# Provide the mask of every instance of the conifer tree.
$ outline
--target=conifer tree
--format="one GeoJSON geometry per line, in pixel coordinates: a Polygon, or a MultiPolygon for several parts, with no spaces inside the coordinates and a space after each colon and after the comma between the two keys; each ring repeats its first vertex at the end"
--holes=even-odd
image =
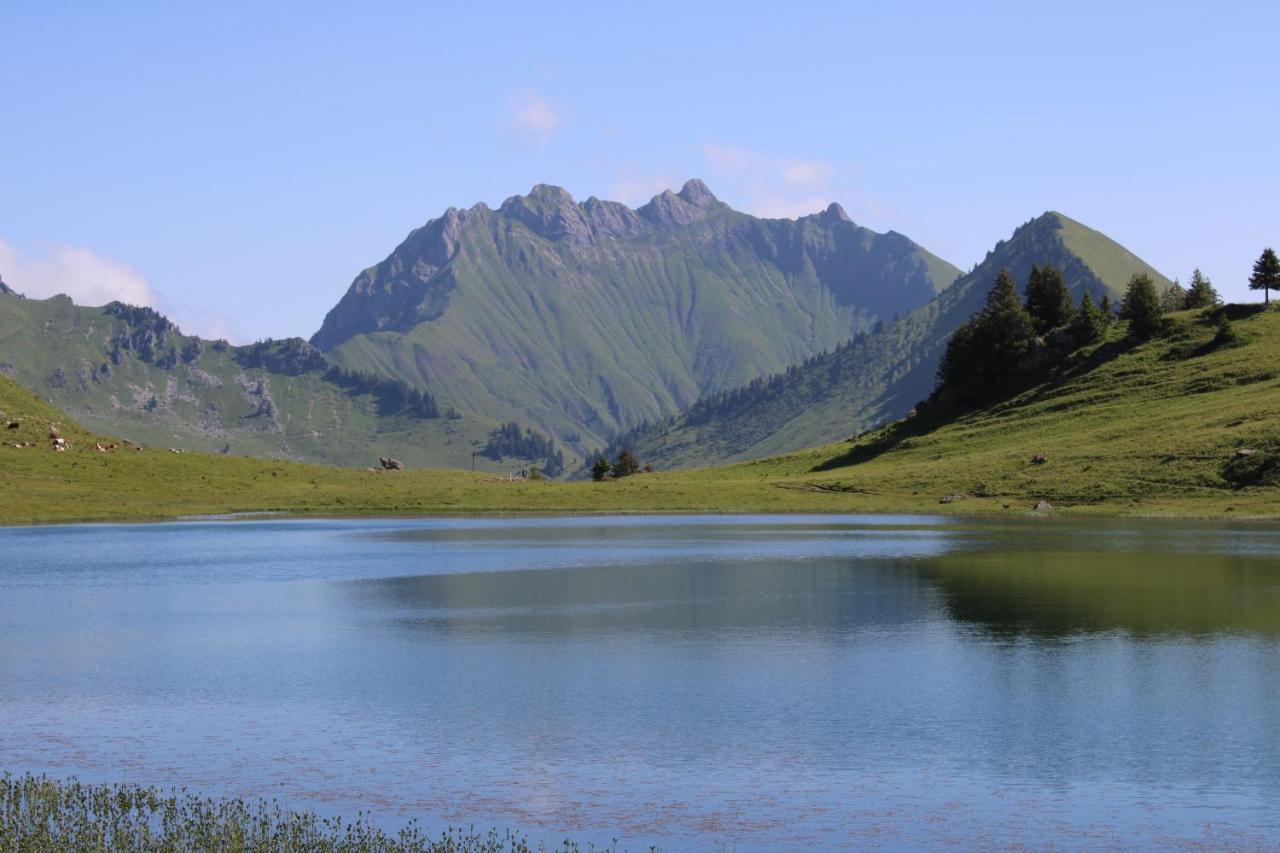
{"type": "Polygon", "coordinates": [[[1031,318],[1018,297],[1017,288],[1007,270],[1001,270],[983,308],[976,316],[953,333],[939,366],[938,377],[964,400],[976,400],[1002,393],[1013,386],[1018,368],[1034,342],[1035,334],[1031,318]]]}
{"type": "Polygon", "coordinates": [[[1116,316],[1110,293],[1105,292],[1098,306],[1102,316],[1105,326],[1110,327],[1113,323],[1116,316]]]}
{"type": "Polygon", "coordinates": [[[1177,279],[1161,293],[1160,302],[1161,310],[1165,313],[1170,313],[1185,310],[1187,301],[1187,292],[1177,279]]]}
{"type": "Polygon", "coordinates": [[[591,471],[593,480],[597,482],[603,481],[613,467],[605,456],[600,456],[592,466],[591,471]]]}
{"type": "Polygon", "coordinates": [[[1256,290],[1260,289],[1264,291],[1264,302],[1269,305],[1269,290],[1274,289],[1280,289],[1280,259],[1272,248],[1266,248],[1253,267],[1253,273],[1249,280],[1250,289],[1256,290]]]}
{"type": "Polygon", "coordinates": [[[1186,300],[1186,307],[1190,309],[1211,307],[1221,303],[1221,299],[1209,278],[1204,275],[1198,267],[1192,274],[1186,300]]]}
{"type": "Polygon", "coordinates": [[[1061,272],[1053,267],[1039,268],[1033,264],[1026,288],[1026,308],[1031,317],[1036,333],[1042,335],[1056,328],[1067,325],[1071,320],[1075,309],[1061,272]]]}
{"type": "Polygon", "coordinates": [[[1086,291],[1082,297],[1080,306],[1073,319],[1071,325],[1073,336],[1080,345],[1092,343],[1100,339],[1105,331],[1107,324],[1102,312],[1093,301],[1091,294],[1086,291]]]}
{"type": "Polygon", "coordinates": [[[1128,321],[1130,334],[1140,339],[1150,338],[1160,330],[1162,314],[1159,298],[1156,293],[1154,284],[1150,277],[1142,273],[1132,275],[1120,311],[1121,318],[1128,321]]]}
{"type": "Polygon", "coordinates": [[[640,469],[638,461],[634,455],[628,450],[622,450],[613,466],[612,471],[614,478],[622,478],[637,473],[640,469]]]}

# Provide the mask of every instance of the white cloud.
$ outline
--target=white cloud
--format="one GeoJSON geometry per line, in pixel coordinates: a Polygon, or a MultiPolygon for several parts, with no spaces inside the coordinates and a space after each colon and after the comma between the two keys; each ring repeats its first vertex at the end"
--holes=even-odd
{"type": "Polygon", "coordinates": [[[547,142],[559,129],[564,122],[565,114],[563,109],[545,99],[535,91],[527,90],[508,99],[508,112],[506,126],[508,130],[528,137],[541,144],[547,142]]]}
{"type": "Polygon", "coordinates": [[[741,204],[747,212],[766,217],[793,218],[821,211],[834,200],[833,178],[835,169],[828,162],[813,159],[769,157],[746,147],[730,145],[707,144],[702,147],[703,159],[716,175],[716,184],[725,181],[726,189],[741,199],[741,204]]]}
{"type": "Polygon", "coordinates": [[[99,306],[115,300],[137,305],[154,306],[158,296],[142,275],[124,263],[100,256],[88,248],[59,245],[50,246],[41,257],[25,256],[9,243],[0,238],[0,274],[13,289],[33,298],[45,298],[60,294],[70,296],[77,304],[99,306]]]}
{"type": "Polygon", "coordinates": [[[15,291],[31,298],[42,299],[61,294],[69,296],[79,306],[101,306],[113,301],[155,308],[173,319],[186,333],[215,338],[239,339],[233,323],[223,315],[170,300],[153,288],[142,274],[123,262],[102,256],[88,248],[55,244],[47,247],[39,255],[25,254],[0,237],[0,277],[15,291]]]}

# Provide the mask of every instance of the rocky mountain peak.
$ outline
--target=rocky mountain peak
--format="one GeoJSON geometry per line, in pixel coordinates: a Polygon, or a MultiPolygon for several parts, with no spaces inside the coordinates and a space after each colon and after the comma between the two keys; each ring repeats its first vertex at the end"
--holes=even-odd
{"type": "Polygon", "coordinates": [[[591,231],[579,207],[569,193],[561,187],[544,184],[540,184],[533,187],[527,196],[514,196],[506,200],[499,209],[499,213],[506,217],[520,222],[536,234],[549,239],[568,239],[574,242],[590,242],[591,231]]]}
{"type": "Polygon", "coordinates": [[[677,195],[680,199],[701,209],[707,209],[720,203],[719,199],[713,194],[702,180],[694,178],[687,181],[677,195]]]}
{"type": "Polygon", "coordinates": [[[823,223],[828,225],[837,222],[853,222],[839,203],[833,202],[819,215],[820,219],[823,223]]]}

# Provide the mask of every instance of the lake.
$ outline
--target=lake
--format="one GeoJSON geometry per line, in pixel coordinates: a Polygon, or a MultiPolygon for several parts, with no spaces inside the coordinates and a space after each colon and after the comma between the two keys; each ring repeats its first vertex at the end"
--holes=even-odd
{"type": "Polygon", "coordinates": [[[266,796],[327,814],[371,811],[380,822],[509,828],[554,845],[564,838],[642,849],[993,846],[1255,847],[1280,845],[1280,528],[1124,521],[1001,521],[927,517],[638,516],[403,520],[249,520],[0,529],[0,770],[192,788],[211,795],[266,796]]]}

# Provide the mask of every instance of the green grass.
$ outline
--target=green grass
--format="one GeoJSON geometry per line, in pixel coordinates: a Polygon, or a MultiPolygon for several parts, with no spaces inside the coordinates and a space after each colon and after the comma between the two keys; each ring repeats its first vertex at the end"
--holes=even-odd
{"type": "MultiPolygon", "coordinates": [[[[129,784],[91,785],[28,775],[18,777],[0,776],[0,849],[20,851],[113,850],[183,851],[200,850],[237,851],[335,851],[393,853],[420,851],[424,853],[527,853],[534,849],[523,837],[451,829],[432,839],[413,822],[393,834],[372,825],[363,814],[350,823],[338,818],[320,818],[312,811],[291,811],[275,800],[212,799],[180,790],[166,790],[129,784]]],[[[573,853],[581,848],[567,840],[553,849],[573,853]]]]}
{"type": "Polygon", "coordinates": [[[52,453],[45,440],[36,448],[14,449],[7,431],[0,452],[0,520],[9,523],[74,520],[171,518],[182,515],[269,511],[324,515],[502,512],[589,512],[670,511],[1027,513],[1042,498],[1064,514],[1231,517],[1280,517],[1280,488],[1236,485],[1222,475],[1239,447],[1255,448],[1263,459],[1280,450],[1280,313],[1232,307],[1240,344],[1215,348],[1212,312],[1185,312],[1171,317],[1171,336],[1132,347],[1118,337],[1079,353],[1050,381],[994,407],[927,429],[922,422],[909,421],[850,440],[782,456],[724,467],[639,475],[615,482],[508,481],[463,471],[421,470],[386,473],[151,449],[103,454],[90,450],[89,436],[9,380],[0,379],[0,411],[25,418],[18,437],[42,437],[47,421],[58,421],[76,446],[69,453],[52,453]],[[938,501],[957,492],[966,495],[945,505],[938,501]],[[1031,462],[1041,452],[1049,457],[1045,465],[1031,462]]]}

